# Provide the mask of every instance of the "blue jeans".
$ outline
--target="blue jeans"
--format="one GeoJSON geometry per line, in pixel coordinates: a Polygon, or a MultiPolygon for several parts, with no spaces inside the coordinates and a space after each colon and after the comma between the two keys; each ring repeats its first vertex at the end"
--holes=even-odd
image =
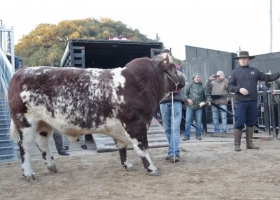
{"type": "Polygon", "coordinates": [[[166,103],[160,104],[160,108],[161,112],[163,125],[164,125],[165,133],[169,143],[168,156],[173,156],[175,151],[175,155],[179,155],[180,153],[179,147],[180,135],[180,127],[182,115],[182,103],[180,102],[174,102],[174,129],[173,131],[173,126],[172,107],[172,102],[168,102],[166,103]]]}
{"type": "Polygon", "coordinates": [[[193,114],[195,114],[196,128],[196,137],[200,137],[201,136],[202,128],[202,109],[193,110],[193,109],[188,106],[187,105],[186,111],[186,115],[185,132],[185,137],[190,138],[191,122],[192,124],[193,114]]]}
{"type": "Polygon", "coordinates": [[[254,101],[240,101],[236,103],[235,112],[235,124],[234,128],[237,129],[242,129],[244,128],[244,124],[246,124],[246,126],[248,126],[252,127],[257,124],[258,118],[258,101],[256,100],[252,100],[254,101]]]}
{"type": "MultiPolygon", "coordinates": [[[[221,116],[222,120],[222,131],[220,131],[224,133],[227,132],[227,113],[221,110],[214,106],[212,106],[212,112],[214,128],[214,132],[220,132],[219,116],[221,116]]],[[[227,105],[217,105],[221,108],[222,108],[227,111],[227,105]]]]}

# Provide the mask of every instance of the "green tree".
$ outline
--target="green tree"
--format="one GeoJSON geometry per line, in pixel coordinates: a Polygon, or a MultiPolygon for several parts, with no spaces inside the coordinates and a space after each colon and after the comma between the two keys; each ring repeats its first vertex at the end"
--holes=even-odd
{"type": "Polygon", "coordinates": [[[59,65],[67,43],[69,39],[103,39],[107,40],[111,36],[119,36],[130,37],[134,41],[155,41],[148,38],[137,29],[133,29],[120,21],[114,21],[108,18],[103,18],[99,19],[86,18],[88,19],[74,20],[69,20],[61,21],[58,25],[50,24],[40,24],[33,30],[29,34],[22,37],[20,41],[15,47],[15,53],[22,58],[24,65],[29,66],[59,66],[59,65]]]}

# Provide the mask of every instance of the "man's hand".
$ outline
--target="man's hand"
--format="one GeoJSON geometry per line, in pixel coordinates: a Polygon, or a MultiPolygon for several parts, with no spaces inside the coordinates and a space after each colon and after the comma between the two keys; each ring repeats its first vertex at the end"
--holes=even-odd
{"type": "Polygon", "coordinates": [[[244,95],[248,95],[248,93],[249,93],[247,89],[243,88],[240,88],[239,92],[244,95]]]}
{"type": "Polygon", "coordinates": [[[206,103],[207,102],[201,102],[199,105],[199,107],[203,107],[206,103]]]}
{"type": "Polygon", "coordinates": [[[209,77],[209,81],[211,81],[215,79],[214,76],[215,75],[213,75],[209,77]]]}
{"type": "Polygon", "coordinates": [[[193,101],[190,99],[187,100],[187,101],[189,105],[193,105],[193,101]]]}

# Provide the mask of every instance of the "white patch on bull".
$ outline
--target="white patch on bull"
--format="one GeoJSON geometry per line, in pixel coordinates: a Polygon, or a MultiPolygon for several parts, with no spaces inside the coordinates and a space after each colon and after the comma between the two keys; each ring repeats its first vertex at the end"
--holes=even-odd
{"type": "Polygon", "coordinates": [[[125,68],[116,68],[112,70],[113,77],[113,81],[115,86],[119,86],[120,85],[122,87],[126,86],[125,85],[125,79],[123,75],[121,74],[124,69],[125,68]]]}
{"type": "Polygon", "coordinates": [[[125,77],[121,74],[124,69],[122,68],[116,68],[112,70],[113,78],[114,87],[113,94],[116,100],[119,104],[122,103],[124,103],[124,97],[123,95],[119,96],[120,100],[118,99],[117,90],[117,89],[119,86],[123,88],[125,87],[125,77]]]}
{"type": "Polygon", "coordinates": [[[55,163],[53,159],[52,160],[52,156],[49,146],[50,148],[49,143],[50,137],[52,133],[48,132],[46,133],[48,133],[47,137],[43,136],[40,135],[40,131],[41,132],[44,130],[39,130],[36,135],[36,140],[39,147],[42,151],[46,153],[46,158],[45,162],[49,168],[50,167],[55,168],[55,163]]]}
{"type": "Polygon", "coordinates": [[[133,165],[127,161],[125,161],[124,164],[127,168],[129,168],[133,167],[133,165]]]}
{"type": "Polygon", "coordinates": [[[30,101],[31,93],[31,92],[24,91],[20,93],[20,97],[22,98],[23,103],[28,103],[30,101]]]}
{"type": "Polygon", "coordinates": [[[19,142],[20,140],[20,136],[18,132],[12,119],[11,118],[10,129],[10,136],[15,142],[19,142]]]}

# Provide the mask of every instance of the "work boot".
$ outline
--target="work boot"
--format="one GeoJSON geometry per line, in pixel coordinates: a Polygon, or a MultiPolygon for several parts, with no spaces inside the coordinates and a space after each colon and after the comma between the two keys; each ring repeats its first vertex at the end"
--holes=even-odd
{"type": "Polygon", "coordinates": [[[191,140],[190,139],[190,137],[184,136],[183,141],[191,140]]]}
{"type": "Polygon", "coordinates": [[[252,143],[253,133],[253,127],[251,127],[247,126],[246,129],[246,148],[249,149],[258,149],[260,148],[256,146],[252,143]]]}
{"type": "Polygon", "coordinates": [[[242,130],[240,129],[234,129],[234,139],[235,151],[241,151],[240,144],[241,144],[242,130]]]}
{"type": "Polygon", "coordinates": [[[60,155],[67,156],[71,155],[70,154],[64,151],[60,152],[57,153],[60,155]]]}
{"type": "Polygon", "coordinates": [[[173,163],[175,163],[179,161],[179,156],[177,155],[175,156],[173,155],[169,157],[169,161],[173,163]]]}

